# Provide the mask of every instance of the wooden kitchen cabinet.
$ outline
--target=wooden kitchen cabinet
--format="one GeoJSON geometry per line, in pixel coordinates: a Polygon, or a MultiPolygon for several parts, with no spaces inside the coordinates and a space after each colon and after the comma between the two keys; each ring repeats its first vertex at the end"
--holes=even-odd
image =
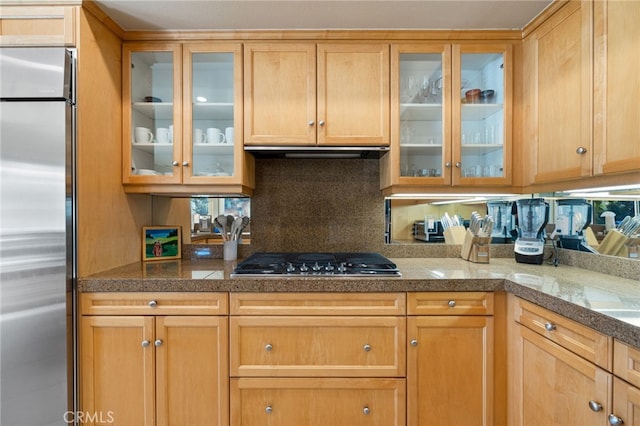
{"type": "Polygon", "coordinates": [[[44,1],[41,5],[3,5],[0,9],[0,46],[64,46],[71,47],[77,45],[79,26],[80,6],[66,6],[62,4],[56,4],[46,5],[44,1]]]}
{"type": "Polygon", "coordinates": [[[611,373],[611,337],[593,338],[598,333],[580,324],[525,301],[511,297],[512,324],[511,346],[512,388],[509,405],[509,424],[536,425],[605,425],[611,410],[611,386],[613,377],[611,373]]]}
{"type": "Polygon", "coordinates": [[[407,341],[407,425],[416,426],[443,424],[494,425],[494,338],[493,293],[474,293],[470,299],[465,293],[408,293],[407,341]],[[458,297],[461,302],[458,309],[458,297]],[[478,310],[477,306],[486,306],[478,310]]]}
{"type": "Polygon", "coordinates": [[[369,424],[382,425],[405,425],[405,328],[406,298],[405,293],[231,293],[230,298],[230,326],[231,424],[235,426],[272,425],[317,425],[338,424],[351,425],[369,424]]]}
{"type": "Polygon", "coordinates": [[[637,23],[640,19],[640,1],[615,1],[593,1],[594,15],[594,115],[593,174],[598,175],[640,170],[640,128],[637,121],[640,116],[640,81],[637,77],[640,73],[640,28],[637,23]]]}
{"type": "Polygon", "coordinates": [[[244,44],[244,88],[245,124],[244,145],[280,145],[383,146],[389,144],[389,45],[382,43],[264,43],[253,42],[244,44]]]}
{"type": "Polygon", "coordinates": [[[80,344],[80,407],[83,412],[110,414],[116,424],[141,425],[145,426],[187,424],[193,425],[228,424],[228,317],[219,315],[226,314],[226,294],[177,294],[173,297],[167,294],[137,293],[127,294],[85,293],[81,295],[80,344]],[[200,299],[196,307],[188,307],[189,300],[200,299]],[[213,312],[218,315],[196,315],[213,312]]]}
{"type": "Polygon", "coordinates": [[[525,38],[523,45],[523,56],[525,108],[528,112],[524,117],[524,148],[523,165],[530,168],[527,179],[533,183],[554,182],[591,176],[593,155],[592,142],[592,24],[591,1],[573,1],[568,3],[525,38]]]}
{"type": "Polygon", "coordinates": [[[613,385],[613,408],[609,418],[610,424],[619,424],[640,426],[640,349],[615,340],[613,349],[614,357],[614,362],[613,371],[615,375],[613,385]],[[623,423],[617,423],[615,422],[622,419],[623,423]]]}
{"type": "Polygon", "coordinates": [[[511,183],[511,164],[513,68],[512,48],[510,44],[413,44],[392,44],[391,52],[391,150],[381,160],[381,186],[385,195],[435,186],[450,186],[507,185],[511,183]],[[482,93],[467,100],[465,93],[476,88],[482,93]]]}
{"type": "Polygon", "coordinates": [[[200,189],[206,193],[215,188],[218,193],[250,193],[254,185],[254,164],[252,156],[244,152],[242,144],[242,45],[238,43],[174,43],[133,42],[123,44],[123,151],[122,175],[125,191],[149,193],[197,193],[200,189]],[[227,136],[213,137],[213,128],[227,136]]]}

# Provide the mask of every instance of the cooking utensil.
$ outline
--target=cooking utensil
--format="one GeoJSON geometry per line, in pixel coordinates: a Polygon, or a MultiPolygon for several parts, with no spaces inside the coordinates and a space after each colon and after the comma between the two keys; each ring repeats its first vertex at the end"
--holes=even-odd
{"type": "Polygon", "coordinates": [[[219,230],[222,237],[223,241],[228,241],[226,233],[227,223],[227,216],[222,215],[218,215],[214,220],[214,223],[219,230]]]}

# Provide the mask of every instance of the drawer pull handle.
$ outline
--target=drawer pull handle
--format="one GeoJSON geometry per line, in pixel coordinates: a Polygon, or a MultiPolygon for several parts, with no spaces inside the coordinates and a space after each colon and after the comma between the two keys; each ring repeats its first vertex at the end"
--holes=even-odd
{"type": "Polygon", "coordinates": [[[141,346],[144,347],[148,347],[150,345],[150,341],[148,340],[144,340],[141,342],[141,346]]]}
{"type": "Polygon", "coordinates": [[[156,300],[152,300],[148,302],[148,306],[152,308],[155,308],[157,305],[158,304],[156,300]]]}
{"type": "Polygon", "coordinates": [[[366,343],[363,347],[363,349],[366,353],[367,352],[371,351],[371,345],[367,344],[366,343]]]}
{"type": "Polygon", "coordinates": [[[154,345],[157,347],[161,346],[163,344],[163,340],[159,339],[158,339],[154,341],[154,345]]]}
{"type": "Polygon", "coordinates": [[[556,325],[548,322],[547,324],[546,322],[544,326],[546,330],[550,332],[556,330],[556,325]]]}
{"type": "Polygon", "coordinates": [[[265,346],[265,350],[269,352],[270,350],[271,352],[273,348],[272,344],[266,344],[265,346]]]}
{"type": "Polygon", "coordinates": [[[603,409],[603,406],[599,403],[593,400],[590,400],[588,404],[590,409],[595,412],[599,412],[600,411],[603,409]]]}
{"type": "Polygon", "coordinates": [[[363,414],[368,415],[370,414],[370,408],[366,406],[363,409],[363,414]]]}
{"type": "Polygon", "coordinates": [[[418,345],[418,341],[416,339],[412,339],[410,342],[410,345],[415,347],[416,346],[418,345]]]}
{"type": "Polygon", "coordinates": [[[266,406],[265,411],[267,414],[271,414],[273,410],[273,409],[271,405],[267,405],[269,406],[266,406]]]}
{"type": "Polygon", "coordinates": [[[456,304],[455,300],[451,300],[449,301],[448,302],[448,306],[452,308],[456,306],[456,304]]]}
{"type": "Polygon", "coordinates": [[[614,426],[621,425],[625,424],[624,423],[624,421],[619,417],[614,414],[610,414],[608,418],[609,423],[614,426]]]}

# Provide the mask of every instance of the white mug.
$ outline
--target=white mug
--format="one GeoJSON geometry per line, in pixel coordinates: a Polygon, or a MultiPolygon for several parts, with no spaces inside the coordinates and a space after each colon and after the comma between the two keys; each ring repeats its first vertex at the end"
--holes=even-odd
{"type": "Polygon", "coordinates": [[[163,144],[168,144],[169,142],[169,129],[167,128],[157,128],[156,131],[156,138],[158,143],[163,144]]]}
{"type": "Polygon", "coordinates": [[[153,134],[150,130],[150,129],[143,127],[136,127],[134,131],[134,141],[137,143],[151,143],[153,140],[153,134]]]}
{"type": "Polygon", "coordinates": [[[230,144],[233,144],[234,142],[234,128],[232,127],[227,127],[225,130],[225,134],[226,142],[230,144]]]}
{"type": "Polygon", "coordinates": [[[206,137],[206,136],[201,129],[194,129],[193,139],[193,143],[196,144],[200,144],[205,143],[207,142],[206,137]]]}
{"type": "Polygon", "coordinates": [[[174,135],[174,127],[175,126],[171,125],[169,127],[169,143],[173,143],[174,135]]]}
{"type": "Polygon", "coordinates": [[[220,144],[225,143],[226,139],[225,140],[225,135],[221,133],[220,129],[216,128],[207,128],[207,140],[209,143],[220,144]]]}

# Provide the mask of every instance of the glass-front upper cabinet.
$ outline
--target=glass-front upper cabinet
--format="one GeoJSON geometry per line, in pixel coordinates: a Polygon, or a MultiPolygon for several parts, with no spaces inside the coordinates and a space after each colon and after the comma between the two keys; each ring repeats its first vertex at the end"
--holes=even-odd
{"type": "Polygon", "coordinates": [[[452,102],[453,138],[454,185],[465,184],[506,184],[511,182],[511,132],[512,110],[511,106],[512,92],[512,61],[510,45],[453,45],[453,98],[452,102]]]}
{"type": "Polygon", "coordinates": [[[180,63],[180,44],[169,44],[132,43],[124,45],[123,52],[123,183],[143,183],[147,182],[164,183],[181,182],[180,170],[175,160],[180,157],[176,146],[180,146],[181,94],[181,69],[175,65],[180,63]]]}
{"type": "Polygon", "coordinates": [[[183,180],[187,183],[196,183],[204,180],[211,181],[213,176],[217,182],[237,182],[242,173],[242,158],[244,154],[242,142],[242,92],[241,44],[229,44],[195,43],[184,45],[184,121],[183,146],[184,170],[183,180]]]}
{"type": "Polygon", "coordinates": [[[443,184],[451,182],[451,117],[449,112],[451,79],[451,46],[443,44],[394,44],[391,51],[391,138],[392,142],[390,151],[382,160],[382,167],[389,169],[383,175],[383,179],[388,179],[387,185],[396,185],[443,184]]]}

